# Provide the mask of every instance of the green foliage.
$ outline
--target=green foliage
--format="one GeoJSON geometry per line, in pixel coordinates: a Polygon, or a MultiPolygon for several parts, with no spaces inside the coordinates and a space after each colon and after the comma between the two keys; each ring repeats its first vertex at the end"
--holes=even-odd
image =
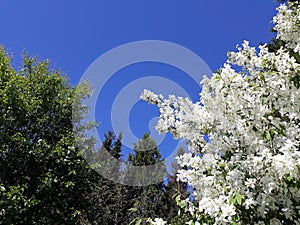
{"type": "MultiPolygon", "coordinates": [[[[81,156],[81,152],[76,146],[73,132],[72,115],[72,105],[76,88],[71,88],[65,78],[57,71],[51,70],[48,61],[37,61],[35,57],[24,56],[22,68],[17,72],[10,64],[10,58],[4,50],[0,47],[0,185],[1,189],[0,196],[0,209],[1,217],[0,224],[78,224],[82,217],[86,217],[86,211],[90,206],[87,200],[93,189],[93,183],[96,178],[95,173],[89,167],[81,156]]],[[[86,92],[81,97],[85,97],[86,92]]]]}
{"type": "Polygon", "coordinates": [[[134,147],[133,148],[135,153],[133,154],[129,154],[128,158],[129,162],[136,166],[142,166],[153,165],[156,163],[161,161],[161,156],[154,139],[150,138],[149,134],[145,133],[142,138],[142,139],[137,142],[139,143],[134,143],[134,147]]]}
{"type": "Polygon", "coordinates": [[[235,204],[242,205],[242,202],[245,197],[238,192],[234,195],[230,196],[230,198],[229,203],[231,204],[235,204]]]}
{"type": "MultiPolygon", "coordinates": [[[[147,218],[164,217],[164,213],[166,212],[166,206],[164,203],[166,196],[165,194],[163,182],[159,183],[145,186],[130,187],[131,198],[130,203],[131,207],[127,214],[129,223],[137,218],[147,218]]],[[[136,166],[142,166],[155,165],[162,161],[160,152],[158,150],[156,142],[146,133],[138,143],[134,144],[134,154],[129,154],[128,159],[128,164],[136,166]]],[[[150,172],[157,171],[150,174],[146,172],[139,176],[133,171],[126,167],[124,171],[125,175],[125,179],[146,179],[150,176],[158,173],[165,172],[163,168],[157,166],[150,172]]]]}
{"type": "Polygon", "coordinates": [[[121,157],[122,145],[122,137],[121,133],[117,138],[111,130],[105,136],[105,140],[103,141],[102,146],[96,154],[95,153],[96,162],[94,166],[97,170],[102,169],[111,174],[110,180],[100,176],[99,177],[96,184],[96,188],[92,194],[93,195],[92,202],[93,206],[91,213],[93,216],[93,220],[92,224],[110,225],[115,224],[129,224],[127,214],[130,207],[129,201],[131,201],[130,192],[130,187],[114,182],[117,179],[122,175],[121,170],[122,161],[121,157]],[[103,151],[107,151],[121,163],[119,164],[111,165],[107,162],[100,161],[103,151]]]}
{"type": "MultiPolygon", "coordinates": [[[[174,224],[184,224],[189,218],[185,215],[178,215],[179,207],[172,196],[176,193],[184,198],[188,195],[186,184],[176,182],[176,175],[168,177],[169,183],[165,185],[161,183],[140,187],[126,186],[113,181],[121,178],[126,180],[130,174],[130,179],[149,179],[150,174],[144,174],[138,177],[128,169],[122,160],[122,135],[116,136],[111,130],[107,133],[100,149],[95,151],[93,138],[86,139],[84,132],[98,125],[94,122],[81,123],[88,109],[81,104],[82,100],[90,95],[88,82],[76,87],[71,87],[68,82],[59,71],[51,69],[48,61],[39,61],[35,58],[27,55],[23,56],[23,66],[17,71],[11,65],[10,58],[2,47],[0,49],[0,224],[10,225],[21,224],[78,224],[109,225],[128,224],[132,221],[136,224],[146,224],[146,218],[159,217],[170,220],[174,224]],[[101,154],[106,150],[120,163],[113,165],[101,160],[101,154]],[[96,173],[92,168],[104,170],[112,175],[109,180],[96,173]],[[92,167],[86,163],[85,158],[92,158],[94,163],[92,167]]],[[[151,165],[157,173],[165,173],[165,168],[156,163],[162,162],[161,155],[154,140],[146,133],[141,140],[134,145],[134,154],[129,155],[127,164],[141,167],[151,165]]],[[[174,163],[174,174],[179,169],[174,163]]]]}

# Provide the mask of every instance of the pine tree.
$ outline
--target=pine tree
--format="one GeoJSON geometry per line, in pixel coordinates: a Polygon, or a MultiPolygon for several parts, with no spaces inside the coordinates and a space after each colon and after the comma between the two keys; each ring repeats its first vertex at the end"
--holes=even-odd
{"type": "MultiPolygon", "coordinates": [[[[135,219],[140,218],[159,217],[163,217],[165,208],[164,201],[165,195],[163,182],[157,184],[153,184],[146,186],[128,187],[131,198],[130,204],[130,208],[127,215],[127,222],[130,222],[135,219]]],[[[133,148],[134,150],[134,154],[129,154],[128,159],[128,163],[135,166],[143,166],[156,165],[157,163],[162,162],[160,151],[158,150],[156,142],[146,133],[138,143],[135,143],[133,148]]],[[[149,179],[149,176],[154,175],[153,171],[148,171],[151,173],[146,173],[138,177],[134,172],[129,169],[125,169],[125,179],[134,179],[149,179]]],[[[164,172],[164,168],[159,167],[154,167],[158,174],[159,173],[164,172]]]]}
{"type": "Polygon", "coordinates": [[[124,215],[127,213],[128,203],[127,194],[126,194],[128,190],[126,186],[118,183],[119,178],[121,175],[121,165],[122,161],[121,157],[122,147],[122,133],[117,137],[111,130],[105,135],[105,139],[103,142],[101,147],[97,153],[95,157],[96,161],[94,167],[96,171],[103,170],[110,175],[109,179],[100,175],[99,175],[97,184],[95,192],[93,194],[93,203],[98,206],[94,214],[94,219],[93,224],[98,225],[111,225],[126,224],[124,215]],[[121,163],[112,165],[108,162],[101,161],[101,154],[106,150],[109,154],[121,163]]]}

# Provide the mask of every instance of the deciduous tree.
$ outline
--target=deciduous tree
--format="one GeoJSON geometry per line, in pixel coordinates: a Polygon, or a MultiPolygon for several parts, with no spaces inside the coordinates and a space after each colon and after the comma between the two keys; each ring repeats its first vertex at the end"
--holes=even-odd
{"type": "Polygon", "coordinates": [[[0,46],[0,224],[78,224],[83,217],[88,220],[87,211],[90,207],[88,199],[93,187],[96,176],[95,172],[88,166],[76,144],[73,132],[72,113],[72,106],[75,89],[82,88],[83,98],[87,93],[84,87],[71,87],[67,81],[60,72],[50,69],[48,61],[37,61],[35,57],[24,56],[23,65],[20,70],[15,70],[10,63],[10,58],[4,49],[0,46]]]}
{"type": "Polygon", "coordinates": [[[193,196],[196,204],[186,201],[181,202],[194,217],[189,224],[300,224],[300,125],[300,65],[298,60],[300,52],[300,10],[299,1],[290,1],[288,5],[281,5],[273,21],[275,25],[274,29],[277,33],[277,39],[282,41],[286,44],[270,51],[266,45],[260,45],[258,50],[250,46],[248,41],[244,42],[242,46],[237,48],[237,52],[229,52],[227,61],[222,69],[202,81],[203,87],[199,101],[195,103],[186,98],[171,96],[165,98],[148,91],[144,92],[143,99],[157,105],[161,110],[160,120],[157,125],[160,132],[171,132],[174,136],[190,140],[189,148],[191,152],[178,157],[179,164],[189,169],[180,171],[178,177],[182,182],[186,182],[194,188],[193,196]],[[209,143],[204,139],[205,135],[209,135],[209,143]]]}

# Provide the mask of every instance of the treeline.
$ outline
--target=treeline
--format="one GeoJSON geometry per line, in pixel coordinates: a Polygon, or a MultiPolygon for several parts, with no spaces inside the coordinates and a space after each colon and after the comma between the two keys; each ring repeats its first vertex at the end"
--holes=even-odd
{"type": "MultiPolygon", "coordinates": [[[[163,160],[154,140],[146,133],[141,140],[134,145],[134,154],[130,154],[125,162],[122,158],[122,135],[117,136],[110,130],[106,135],[101,148],[95,152],[93,139],[82,139],[83,146],[90,150],[89,154],[96,159],[103,151],[107,151],[116,159],[120,161],[120,168],[95,160],[93,166],[87,163],[84,156],[87,152],[82,150],[77,144],[72,125],[82,120],[87,109],[79,102],[90,94],[86,86],[71,87],[66,78],[58,71],[52,69],[47,61],[38,61],[35,57],[23,56],[23,66],[19,70],[14,69],[11,63],[11,58],[4,49],[0,46],[0,224],[10,225],[25,224],[60,224],[92,224],[111,225],[116,224],[145,223],[144,218],[154,218],[159,217],[177,224],[184,224],[187,219],[188,215],[178,215],[179,207],[176,203],[175,196],[180,195],[183,199],[189,196],[187,185],[176,180],[176,175],[167,175],[168,182],[162,182],[145,186],[131,186],[113,182],[122,176],[122,179],[132,178],[132,171],[125,165],[142,166],[153,165],[163,160]],[[93,169],[100,166],[104,169],[114,171],[115,179],[106,179],[93,169]],[[73,102],[77,103],[79,115],[72,115],[73,102]],[[81,93],[80,99],[75,93],[81,93]]],[[[80,133],[97,125],[91,124],[77,126],[80,133]]],[[[174,174],[180,168],[174,163],[174,174]]],[[[178,154],[183,154],[182,148],[178,154]]],[[[134,177],[140,179],[143,177],[134,177]]]]}

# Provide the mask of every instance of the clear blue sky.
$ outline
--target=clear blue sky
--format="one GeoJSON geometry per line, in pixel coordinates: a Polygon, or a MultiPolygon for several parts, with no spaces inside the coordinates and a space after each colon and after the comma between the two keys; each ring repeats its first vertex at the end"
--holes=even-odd
{"type": "MultiPolygon", "coordinates": [[[[274,36],[269,31],[271,27],[270,21],[275,14],[276,3],[272,0],[251,0],[246,1],[236,0],[227,1],[221,0],[208,1],[200,0],[117,0],[89,0],[85,1],[73,0],[28,0],[24,1],[0,0],[0,42],[14,55],[17,65],[20,60],[20,54],[24,49],[42,59],[50,58],[56,68],[60,69],[70,77],[70,82],[75,85],[79,82],[80,78],[93,61],[106,52],[122,44],[142,40],[160,40],[177,43],[193,51],[205,61],[212,71],[221,67],[226,60],[226,51],[235,49],[236,44],[241,44],[244,39],[249,40],[251,45],[257,46],[260,42],[266,42],[274,36]]],[[[199,89],[180,71],[175,68],[157,63],[143,63],[136,65],[128,66],[113,76],[102,91],[101,100],[97,106],[97,119],[103,122],[99,130],[100,135],[112,128],[110,116],[112,103],[121,88],[134,79],[153,74],[169,78],[175,74],[177,81],[197,101],[199,89]]],[[[133,133],[139,138],[148,128],[150,119],[158,115],[158,111],[154,107],[142,102],[137,102],[130,112],[129,123],[133,133]]],[[[160,147],[165,157],[175,145],[169,136],[160,147]]],[[[119,128],[115,128],[117,133],[119,128]]]]}

